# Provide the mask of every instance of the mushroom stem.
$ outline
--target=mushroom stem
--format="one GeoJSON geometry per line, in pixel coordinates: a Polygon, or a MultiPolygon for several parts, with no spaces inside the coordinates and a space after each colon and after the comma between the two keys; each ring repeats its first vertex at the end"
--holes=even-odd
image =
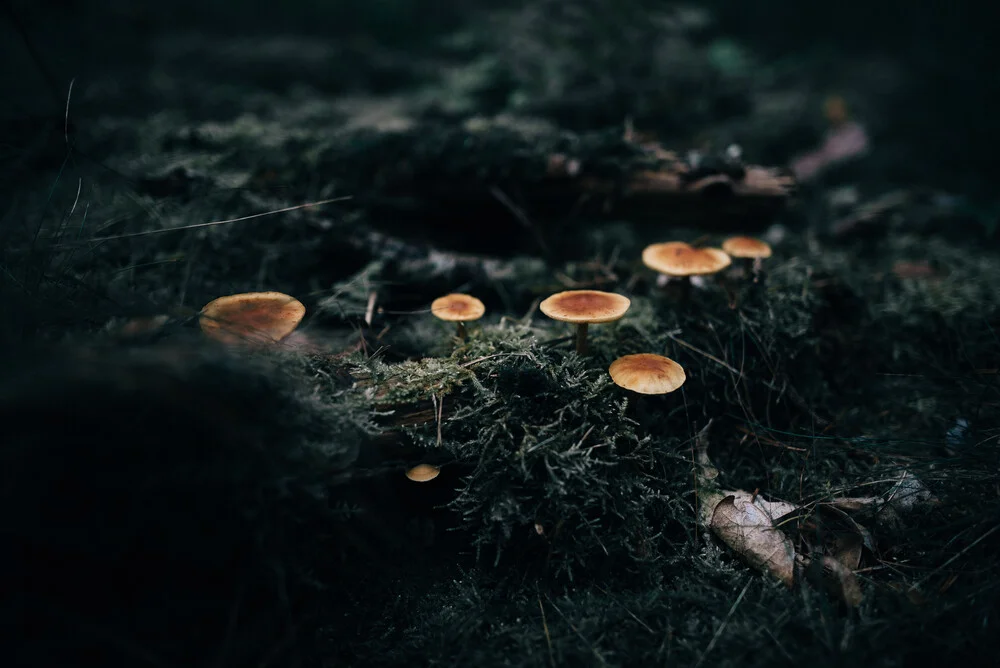
{"type": "Polygon", "coordinates": [[[732,280],[737,282],[748,277],[751,266],[751,262],[748,260],[739,258],[735,258],[728,270],[722,273],[732,280]]]}
{"type": "Polygon", "coordinates": [[[464,322],[460,321],[457,324],[457,336],[460,340],[465,341],[467,337],[467,331],[464,322]]]}
{"type": "Polygon", "coordinates": [[[762,269],[763,262],[762,258],[758,257],[753,259],[752,268],[753,282],[757,283],[759,281],[762,269]]]}
{"type": "Polygon", "coordinates": [[[576,350],[579,355],[584,355],[587,351],[587,341],[588,323],[580,323],[577,325],[576,340],[576,350]]]}
{"type": "Polygon", "coordinates": [[[636,394],[635,400],[633,404],[633,410],[636,421],[642,424],[645,422],[644,417],[647,407],[647,401],[643,394],[636,394]]]}
{"type": "Polygon", "coordinates": [[[681,300],[690,300],[694,287],[691,276],[686,276],[679,281],[679,295],[681,300]]]}
{"type": "Polygon", "coordinates": [[[728,298],[728,305],[730,309],[735,309],[739,306],[740,300],[740,296],[739,283],[735,281],[728,275],[724,273],[718,274],[717,282],[725,292],[728,298]]]}
{"type": "Polygon", "coordinates": [[[671,300],[678,301],[685,301],[689,299],[694,286],[691,280],[691,276],[674,276],[666,274],[660,274],[657,279],[656,284],[663,292],[663,294],[668,295],[671,300]]]}

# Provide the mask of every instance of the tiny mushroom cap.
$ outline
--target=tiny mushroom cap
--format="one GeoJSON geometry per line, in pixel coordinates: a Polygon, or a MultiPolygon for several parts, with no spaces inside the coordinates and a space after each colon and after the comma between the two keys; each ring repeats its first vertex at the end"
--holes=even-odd
{"type": "Polygon", "coordinates": [[[643,250],[642,261],[649,268],[662,274],[677,277],[714,274],[730,265],[732,260],[728,254],[721,249],[713,248],[696,248],[684,242],[667,242],[650,245],[643,250]]]}
{"type": "Polygon", "coordinates": [[[434,479],[439,475],[440,469],[434,466],[427,464],[420,464],[406,471],[406,477],[412,481],[419,482],[427,482],[434,479]]]}
{"type": "Polygon", "coordinates": [[[741,236],[736,236],[725,240],[721,248],[730,256],[736,258],[743,258],[762,259],[770,257],[772,253],[771,247],[765,242],[756,238],[741,236]]]}
{"type": "Polygon", "coordinates": [[[572,290],[554,294],[541,302],[539,308],[545,315],[555,320],[580,324],[594,324],[611,322],[621,319],[630,307],[630,301],[627,297],[614,293],[592,290],[572,290]]]}
{"type": "Polygon", "coordinates": [[[466,322],[480,319],[485,313],[485,307],[482,301],[470,295],[455,293],[435,299],[431,305],[431,312],[439,319],[452,322],[466,322]]]}
{"type": "Polygon", "coordinates": [[[682,366],[669,358],[657,354],[643,353],[623,356],[614,361],[609,368],[609,374],[616,385],[641,394],[665,394],[675,391],[685,383],[686,375],[682,366]]]}
{"type": "Polygon", "coordinates": [[[295,298],[283,293],[271,292],[244,293],[220,297],[208,303],[200,312],[199,323],[202,330],[209,337],[226,344],[257,343],[272,343],[282,340],[294,331],[305,315],[305,306],[295,298]]]}

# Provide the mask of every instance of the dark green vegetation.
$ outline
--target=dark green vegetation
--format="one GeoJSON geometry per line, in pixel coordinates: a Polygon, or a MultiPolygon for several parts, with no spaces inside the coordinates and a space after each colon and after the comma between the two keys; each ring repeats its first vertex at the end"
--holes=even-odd
{"type": "MultiPolygon", "coordinates": [[[[161,28],[122,13],[49,22],[47,30],[78,36],[105,21],[139,21],[150,36],[129,66],[99,46],[77,73],[66,128],[63,81],[52,104],[39,102],[47,87],[25,73],[18,104],[31,119],[5,133],[4,210],[0,229],[1,367],[0,611],[4,664],[202,666],[909,665],[918,661],[986,663],[996,646],[1000,535],[1000,285],[995,206],[974,174],[948,197],[936,190],[958,172],[914,159],[921,132],[883,135],[914,80],[888,56],[870,71],[844,53],[781,62],[692,15],[591,1],[567,10],[546,2],[512,13],[415,12],[426,33],[398,50],[361,39],[245,37],[252,15],[223,29],[224,2],[203,6],[221,25],[212,35],[183,33],[185,4],[161,28]],[[819,140],[823,95],[843,91],[873,130],[873,153],[785,199],[716,191],[692,199],[663,194],[639,207],[621,193],[635,171],[662,166],[622,137],[624,116],[677,152],[740,143],[748,162],[777,166],[819,140]],[[875,496],[890,502],[875,513],[853,514],[870,533],[855,576],[864,596],[858,606],[803,570],[791,589],[749,566],[698,521],[695,436],[711,422],[707,443],[722,486],[800,505],[803,512],[782,526],[800,554],[820,554],[833,498],[875,496]],[[761,283],[732,280],[685,292],[659,286],[638,260],[645,243],[675,239],[718,243],[731,228],[762,235],[774,222],[775,250],[761,283]],[[214,346],[198,332],[196,311],[218,295],[261,289],[287,291],[308,306],[306,322],[285,345],[253,353],[214,346]],[[627,294],[633,305],[621,321],[591,327],[588,357],[573,353],[572,328],[539,315],[537,302],[557,290],[592,287],[627,294]],[[688,382],[674,394],[637,401],[607,377],[611,360],[634,351],[664,353],[684,366],[688,382]],[[488,306],[463,343],[427,310],[432,299],[454,290],[475,294],[488,306]],[[892,498],[905,472],[922,482],[935,499],[905,510],[892,498]],[[349,200],[221,225],[180,229],[342,196],[349,200]],[[554,154],[580,160],[580,175],[545,183],[554,154]],[[863,202],[903,188],[873,207],[832,202],[843,185],[855,185],[863,202]],[[442,467],[434,481],[414,484],[402,472],[422,461],[442,467]],[[130,318],[168,315],[160,329],[125,334],[130,318]],[[611,193],[579,185],[590,176],[613,181],[611,193]]],[[[375,36],[392,36],[402,3],[352,3],[353,19],[375,36]]],[[[71,41],[37,46],[54,73],[76,52],[71,41]]],[[[40,30],[36,15],[20,7],[25,30],[40,30]]],[[[6,41],[27,74],[33,61],[6,41]]]]}

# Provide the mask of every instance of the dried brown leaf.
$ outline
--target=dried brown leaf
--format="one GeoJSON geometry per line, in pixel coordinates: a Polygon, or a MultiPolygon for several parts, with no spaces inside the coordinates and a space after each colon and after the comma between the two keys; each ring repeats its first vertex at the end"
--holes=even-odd
{"type": "Polygon", "coordinates": [[[817,561],[821,569],[825,582],[835,595],[851,607],[857,607],[863,601],[863,593],[858,580],[853,571],[832,556],[820,556],[817,561]]]}
{"type": "Polygon", "coordinates": [[[711,529],[720,539],[744,558],[750,565],[773,574],[789,587],[793,584],[795,552],[791,540],[775,526],[775,518],[797,509],[791,504],[764,502],[743,492],[728,495],[716,506],[711,519],[711,529]],[[761,503],[768,504],[762,508],[761,503]]]}
{"type": "Polygon", "coordinates": [[[902,521],[902,516],[918,507],[935,506],[941,503],[921,480],[908,471],[904,471],[885,497],[876,496],[868,497],[843,497],[830,500],[825,505],[850,512],[863,512],[873,513],[876,521],[879,525],[892,526],[902,521]]]}
{"type": "Polygon", "coordinates": [[[857,522],[841,509],[830,505],[819,505],[818,509],[819,531],[824,544],[823,551],[849,569],[853,571],[859,567],[864,546],[874,552],[874,544],[869,531],[857,522]]]}

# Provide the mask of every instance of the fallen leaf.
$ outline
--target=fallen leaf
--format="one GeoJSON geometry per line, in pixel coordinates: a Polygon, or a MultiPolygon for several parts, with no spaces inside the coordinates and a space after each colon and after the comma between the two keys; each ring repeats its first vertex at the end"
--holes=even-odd
{"type": "Polygon", "coordinates": [[[752,499],[751,495],[744,492],[727,496],[715,506],[711,521],[711,529],[720,539],[744,558],[752,566],[771,573],[777,577],[787,586],[792,586],[794,579],[794,565],[795,553],[791,540],[775,526],[775,519],[789,509],[794,512],[795,506],[780,503],[772,504],[761,499],[752,499]],[[759,504],[766,504],[767,510],[759,504]]]}
{"type": "Polygon", "coordinates": [[[918,478],[908,471],[904,471],[899,479],[885,497],[876,496],[868,497],[844,497],[833,499],[826,504],[850,512],[866,511],[871,512],[877,523],[888,526],[899,525],[902,515],[919,506],[938,506],[940,502],[918,478]]]}
{"type": "Polygon", "coordinates": [[[823,542],[823,551],[849,569],[853,571],[859,567],[863,548],[867,547],[870,551],[874,551],[874,542],[868,530],[857,522],[842,510],[834,506],[826,505],[817,506],[819,524],[818,531],[819,537],[823,542]]]}
{"type": "Polygon", "coordinates": [[[863,601],[863,593],[858,580],[853,571],[831,556],[824,555],[812,560],[806,558],[801,561],[806,565],[805,572],[807,577],[815,586],[824,588],[851,607],[857,607],[863,601]]]}
{"type": "Polygon", "coordinates": [[[904,471],[900,479],[890,492],[886,504],[900,511],[907,511],[918,505],[935,505],[939,502],[921,480],[908,471],[904,471]]]}

